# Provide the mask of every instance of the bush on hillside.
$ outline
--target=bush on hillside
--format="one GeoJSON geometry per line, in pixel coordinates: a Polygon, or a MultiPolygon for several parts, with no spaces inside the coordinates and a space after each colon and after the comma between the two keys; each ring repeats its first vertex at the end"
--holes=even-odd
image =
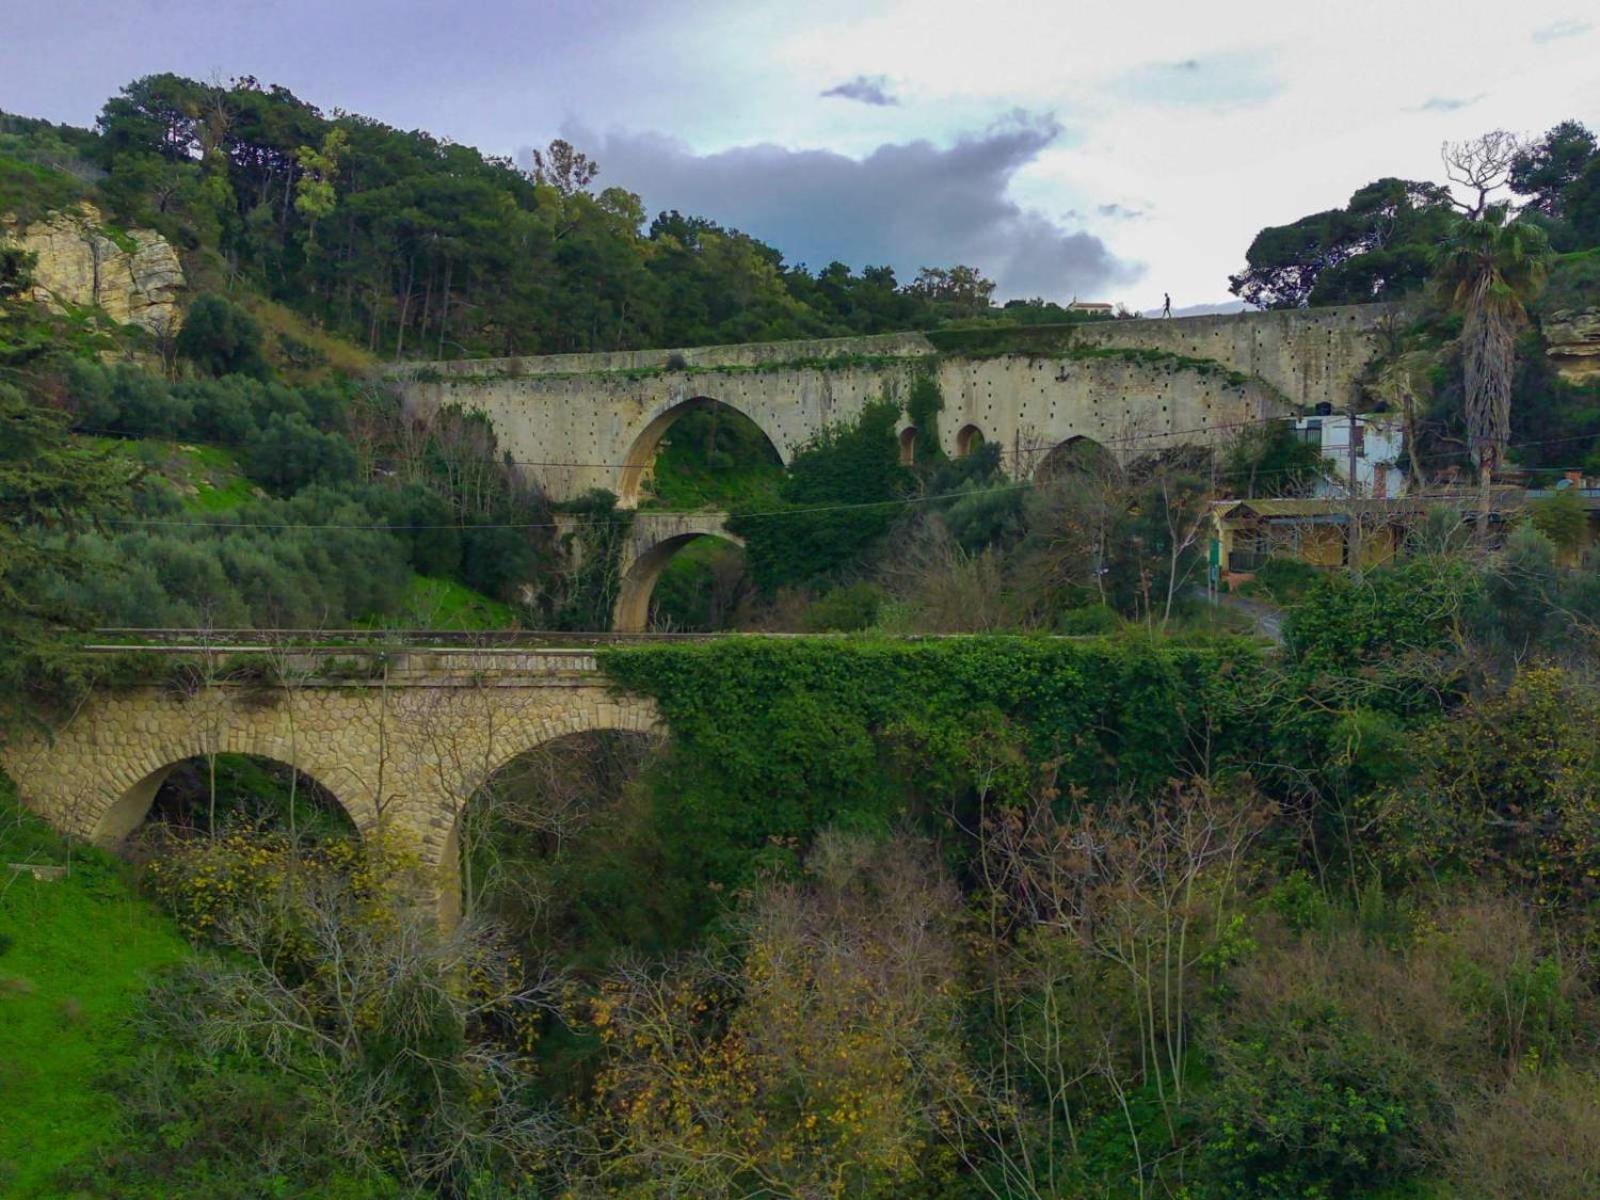
{"type": "Polygon", "coordinates": [[[263,335],[260,327],[246,311],[224,297],[205,293],[194,300],[177,337],[176,348],[179,354],[210,375],[243,374],[263,378],[269,369],[263,351],[263,335]]]}

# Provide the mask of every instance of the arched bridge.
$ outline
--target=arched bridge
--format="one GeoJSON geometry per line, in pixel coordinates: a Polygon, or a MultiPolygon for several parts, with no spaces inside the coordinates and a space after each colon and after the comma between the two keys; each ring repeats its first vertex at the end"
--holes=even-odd
{"type": "Polygon", "coordinates": [[[454,403],[489,416],[501,445],[558,502],[601,487],[631,508],[643,497],[660,440],[683,413],[708,404],[727,405],[756,423],[784,462],[822,430],[855,418],[868,403],[885,396],[903,406],[918,375],[931,375],[944,398],[938,433],[943,450],[954,457],[977,438],[1002,445],[1008,472],[1026,477],[1052,449],[1074,438],[1090,438],[1126,456],[1177,445],[1225,442],[1242,424],[1324,402],[1343,410],[1355,396],[1358,378],[1376,353],[1390,307],[1378,304],[1157,320],[1101,321],[1066,327],[1051,350],[943,351],[917,333],[728,346],[412,364],[394,368],[390,375],[414,410],[454,403]]]}
{"type": "Polygon", "coordinates": [[[215,753],[252,754],[285,763],[315,780],[336,798],[365,837],[381,830],[413,853],[438,882],[441,908],[448,919],[459,909],[457,827],[467,802],[499,769],[520,754],[562,736],[601,730],[657,733],[660,725],[653,701],[616,692],[601,677],[592,651],[555,649],[337,650],[283,654],[257,648],[202,649],[198,660],[212,668],[188,673],[186,687],[163,681],[95,693],[58,729],[21,735],[0,746],[0,765],[14,781],[25,804],[64,832],[113,848],[142,823],[164,779],[180,761],[215,753]],[[272,683],[247,665],[273,663],[272,683]]]}
{"type": "MultiPolygon", "coordinates": [[[[1377,304],[1162,320],[1099,321],[1064,328],[1035,343],[1049,349],[940,349],[927,336],[916,334],[613,353],[413,364],[394,369],[391,375],[413,412],[455,403],[489,416],[501,447],[555,501],[574,499],[595,488],[610,491],[629,509],[648,496],[657,449],[675,421],[696,408],[724,405],[755,422],[783,463],[828,427],[850,422],[872,401],[886,398],[901,406],[901,455],[910,462],[929,451],[904,409],[919,378],[936,382],[944,405],[937,422],[940,449],[956,458],[984,443],[999,444],[1003,469],[1014,478],[1031,478],[1089,442],[1123,461],[1183,445],[1224,445],[1250,424],[1324,403],[1344,410],[1357,396],[1360,376],[1377,352],[1390,307],[1377,304]]],[[[617,628],[643,628],[650,586],[672,550],[690,539],[670,532],[656,545],[639,547],[628,565],[640,572],[619,603],[617,628]]]]}

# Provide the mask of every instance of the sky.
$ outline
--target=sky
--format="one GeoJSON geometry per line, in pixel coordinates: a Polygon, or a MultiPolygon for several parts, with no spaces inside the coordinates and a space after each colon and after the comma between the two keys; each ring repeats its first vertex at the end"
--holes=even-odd
{"type": "Polygon", "coordinates": [[[1179,0],[815,0],[774,4],[761,0],[545,0],[0,0],[0,110],[86,125],[125,81],[162,70],[221,81],[244,75],[286,86],[304,99],[512,156],[564,135],[601,164],[598,182],[639,192],[649,212],[674,208],[747,231],[809,266],[890,264],[907,280],[922,266],[970,263],[998,281],[1001,297],[1106,300],[1148,311],[1168,292],[1179,311],[1228,302],[1227,286],[1258,229],[1343,204],[1358,187],[1386,175],[1442,181],[1439,145],[1499,127],[1530,135],[1573,117],[1600,131],[1600,9],[1588,0],[1275,0],[1271,3],[1179,0]]]}

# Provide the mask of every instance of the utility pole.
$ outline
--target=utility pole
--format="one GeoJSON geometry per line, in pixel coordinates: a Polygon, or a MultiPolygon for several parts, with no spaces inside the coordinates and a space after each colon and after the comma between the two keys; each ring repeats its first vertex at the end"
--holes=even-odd
{"type": "Polygon", "coordinates": [[[1350,497],[1348,538],[1347,543],[1351,568],[1359,574],[1362,564],[1361,554],[1362,548],[1360,503],[1357,472],[1357,434],[1360,419],[1357,415],[1355,401],[1352,400],[1348,409],[1347,440],[1347,493],[1350,497]]]}

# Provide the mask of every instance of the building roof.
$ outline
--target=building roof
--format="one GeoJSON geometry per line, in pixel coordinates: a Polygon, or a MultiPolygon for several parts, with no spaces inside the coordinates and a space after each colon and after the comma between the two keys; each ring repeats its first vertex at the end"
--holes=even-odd
{"type": "Polygon", "coordinates": [[[1305,498],[1267,498],[1218,501],[1213,506],[1217,517],[1224,519],[1284,518],[1346,515],[1354,508],[1365,514],[1380,514],[1411,515],[1422,512],[1441,501],[1427,498],[1382,498],[1309,497],[1305,498]]]}

